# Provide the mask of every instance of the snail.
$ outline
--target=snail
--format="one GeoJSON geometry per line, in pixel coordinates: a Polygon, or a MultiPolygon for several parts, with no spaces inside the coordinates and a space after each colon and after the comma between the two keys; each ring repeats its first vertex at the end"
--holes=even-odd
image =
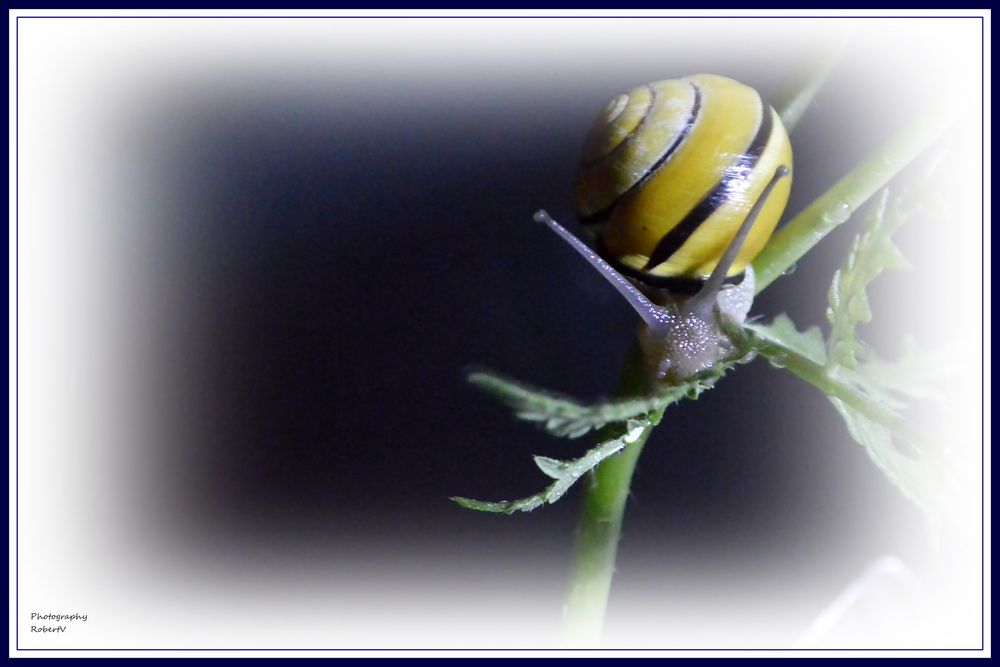
{"type": "Polygon", "coordinates": [[[581,224],[594,239],[594,250],[541,210],[535,215],[592,264],[630,303],[643,320],[639,338],[652,384],[679,382],[705,371],[732,353],[734,347],[724,332],[726,321],[741,326],[753,301],[754,281],[750,263],[768,241],[786,205],[791,187],[792,153],[788,135],[776,111],[752,88],[726,77],[702,74],[643,85],[612,99],[601,112],[585,140],[575,186],[575,209],[581,224]]]}

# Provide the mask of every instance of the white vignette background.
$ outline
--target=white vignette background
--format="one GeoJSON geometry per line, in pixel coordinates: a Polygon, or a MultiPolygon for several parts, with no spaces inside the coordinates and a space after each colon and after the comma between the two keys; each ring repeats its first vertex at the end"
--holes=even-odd
{"type": "MultiPolygon", "coordinates": [[[[404,83],[418,66],[432,75],[420,86],[432,96],[436,87],[475,86],[481,71],[504,72],[500,79],[536,88],[546,81],[540,70],[584,73],[627,67],[629,59],[655,57],[657,48],[678,49],[678,39],[694,48],[709,38],[724,43],[745,27],[739,20],[707,19],[669,44],[647,40],[645,54],[634,43],[659,25],[655,20],[573,21],[568,19],[422,19],[417,31],[412,19],[206,21],[202,17],[161,21],[87,18],[21,20],[17,35],[18,163],[11,152],[11,174],[18,174],[16,202],[20,239],[11,224],[11,444],[17,427],[20,461],[11,446],[11,510],[17,472],[18,536],[11,521],[11,545],[19,538],[18,606],[11,599],[11,652],[16,624],[20,624],[21,648],[498,648],[497,639],[483,622],[524,615],[521,601],[501,594],[502,585],[484,588],[499,597],[482,601],[481,618],[454,618],[448,597],[463,591],[445,591],[427,599],[426,582],[404,581],[391,596],[372,598],[364,586],[342,588],[337,605],[329,605],[323,593],[288,587],[279,574],[250,586],[240,579],[172,560],[161,545],[133,543],[123,527],[142,520],[143,507],[122,507],[118,484],[155,484],[155,480],[136,480],[129,443],[142,433],[148,437],[176,437],[153,432],[131,401],[156,394],[142,384],[142,371],[121,365],[136,340],[155,341],[155,335],[130,328],[128,283],[131,246],[115,223],[143,205],[133,186],[142,178],[129,171],[128,142],[139,139],[122,132],[119,143],[80,130],[128,111],[142,114],[153,102],[145,94],[166,80],[177,86],[178,94],[201,94],[236,80],[296,69],[305,81],[322,76],[330,62],[364,63],[358,77],[394,77],[404,83]],[[24,631],[27,611],[41,607],[71,613],[78,605],[92,616],[85,634],[30,639],[24,631]],[[18,277],[18,385],[14,385],[14,289],[18,277]],[[602,44],[592,62],[581,59],[587,44],[602,44]],[[616,50],[622,58],[615,62],[600,57],[616,50]],[[383,617],[384,606],[394,607],[391,618],[383,617]]],[[[906,25],[906,46],[897,49],[893,28],[880,33],[873,47],[873,25],[863,18],[836,26],[887,62],[908,53],[915,36],[910,31],[925,35],[939,57],[893,68],[894,75],[957,84],[981,55],[978,43],[970,43],[968,25],[944,29],[932,19],[906,25]]],[[[979,219],[989,220],[989,193],[985,212],[969,201],[969,212],[955,217],[977,222],[962,233],[949,235],[977,241],[948,249],[964,266],[978,266],[979,219]]],[[[979,313],[981,297],[986,304],[985,340],[989,341],[989,225],[986,226],[986,297],[971,288],[954,293],[950,313],[979,313]]],[[[947,346],[976,352],[980,327],[955,327],[947,346]]],[[[977,626],[947,627],[950,646],[976,646],[981,632],[977,626]]],[[[798,24],[794,40],[822,39],[833,29],[822,19],[798,24]]],[[[527,631],[501,643],[511,648],[545,647],[553,642],[527,631]]],[[[712,648],[712,629],[693,629],[698,647],[712,648]]],[[[979,441],[979,413],[968,415],[969,442],[979,441]]],[[[981,179],[978,156],[969,156],[969,173],[963,177],[981,179]]],[[[965,403],[979,407],[977,375],[966,384],[976,389],[965,403]]],[[[989,415],[985,415],[985,443],[990,441],[989,415]]],[[[16,64],[11,54],[11,100],[16,64]]],[[[790,37],[772,27],[775,41],[790,37]]],[[[10,45],[15,46],[14,21],[10,22],[10,45]]],[[[637,634],[648,630],[637,617],[637,634]]],[[[753,28],[768,35],[765,22],[753,28]]],[[[989,405],[989,376],[986,376],[986,405],[989,405]]]]}

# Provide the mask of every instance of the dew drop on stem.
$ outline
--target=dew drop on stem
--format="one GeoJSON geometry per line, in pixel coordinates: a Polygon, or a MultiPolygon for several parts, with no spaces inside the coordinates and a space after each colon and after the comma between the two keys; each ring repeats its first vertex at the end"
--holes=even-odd
{"type": "Polygon", "coordinates": [[[841,202],[823,214],[823,218],[824,222],[830,225],[839,225],[847,221],[851,214],[851,209],[850,205],[844,202],[841,202]]]}

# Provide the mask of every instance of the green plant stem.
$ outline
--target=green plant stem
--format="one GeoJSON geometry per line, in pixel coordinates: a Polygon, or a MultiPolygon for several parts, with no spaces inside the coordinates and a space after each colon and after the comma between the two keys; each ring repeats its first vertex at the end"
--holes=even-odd
{"type": "MultiPolygon", "coordinates": [[[[614,569],[623,516],[634,470],[645,443],[662,413],[661,409],[637,440],[624,448],[620,453],[605,460],[588,476],[566,606],[566,627],[567,641],[574,647],[598,645],[600,640],[614,569]]],[[[617,395],[622,398],[642,395],[648,382],[640,348],[636,342],[629,351],[620,379],[617,395]]],[[[606,439],[619,434],[605,429],[597,433],[597,439],[606,439]]],[[[621,424],[610,428],[622,429],[621,424]]]]}
{"type": "Polygon", "coordinates": [[[804,255],[834,229],[848,220],[853,212],[884,186],[922,152],[942,136],[954,117],[948,113],[929,113],[922,118],[906,127],[785,225],[775,234],[753,262],[758,294],[789,269],[804,255]]]}
{"type": "Polygon", "coordinates": [[[816,387],[829,397],[838,399],[873,421],[885,427],[898,436],[918,447],[921,443],[921,438],[911,429],[900,415],[875,403],[858,393],[848,385],[831,376],[826,367],[818,364],[807,358],[783,347],[779,355],[766,355],[803,380],[816,387]]]}

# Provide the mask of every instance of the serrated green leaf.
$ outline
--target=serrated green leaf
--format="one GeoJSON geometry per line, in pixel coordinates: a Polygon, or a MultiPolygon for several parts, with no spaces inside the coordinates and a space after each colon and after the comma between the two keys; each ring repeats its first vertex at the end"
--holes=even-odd
{"type": "Polygon", "coordinates": [[[947,402],[948,397],[942,383],[948,378],[953,377],[959,372],[959,365],[956,361],[954,351],[942,348],[934,349],[920,349],[912,339],[904,339],[902,352],[896,361],[883,360],[870,352],[858,369],[857,382],[863,385],[875,394],[878,388],[885,392],[890,392],[913,399],[930,400],[942,403],[947,402]]]}
{"type": "Polygon", "coordinates": [[[885,401],[882,394],[870,392],[856,380],[857,371],[853,369],[831,368],[825,364],[822,354],[817,348],[822,348],[822,337],[816,332],[809,335],[798,333],[789,320],[778,328],[779,335],[774,335],[774,329],[763,327],[764,333],[769,335],[758,335],[757,331],[763,329],[758,325],[745,325],[749,336],[749,344],[776,367],[785,368],[822,391],[831,399],[837,398],[867,418],[879,424],[918,447],[917,439],[896,410],[897,404],[885,401]]]}
{"type": "Polygon", "coordinates": [[[864,354],[864,346],[856,338],[856,326],[872,321],[872,313],[867,293],[867,286],[885,270],[906,270],[911,266],[891,240],[892,233],[907,219],[897,200],[891,207],[888,190],[883,190],[867,220],[867,229],[853,241],[851,248],[841,267],[835,272],[828,294],[827,317],[831,327],[831,332],[827,347],[828,365],[854,369],[858,363],[858,357],[864,354]]]}
{"type": "Polygon", "coordinates": [[[745,328],[751,331],[759,338],[796,353],[816,364],[826,365],[826,344],[821,333],[817,327],[813,327],[803,332],[799,332],[790,318],[786,314],[781,314],[769,325],[754,323],[746,323],[745,328]]]}
{"type": "Polygon", "coordinates": [[[696,398],[700,393],[713,385],[725,372],[725,366],[721,366],[681,384],[665,387],[648,397],[584,404],[555,393],[535,388],[489,372],[481,371],[469,375],[469,382],[508,405],[519,419],[540,424],[548,432],[556,437],[577,438],[612,423],[619,423],[638,418],[648,419],[660,412],[667,406],[684,398],[696,398]]]}
{"type": "Polygon", "coordinates": [[[547,457],[535,456],[535,464],[547,475],[555,479],[553,483],[537,494],[516,500],[495,502],[481,501],[460,497],[452,497],[453,501],[468,509],[486,512],[511,514],[518,511],[531,511],[544,504],[551,504],[557,501],[585,474],[597,466],[605,459],[647,435],[652,426],[650,420],[631,420],[622,426],[618,435],[602,442],[577,459],[568,461],[561,461],[547,457]]]}
{"type": "Polygon", "coordinates": [[[904,340],[903,351],[896,361],[888,361],[880,358],[869,350],[865,350],[864,356],[854,369],[838,367],[828,370],[833,376],[858,388],[866,394],[895,410],[905,410],[912,400],[932,401],[943,404],[948,402],[948,395],[944,383],[958,372],[952,351],[943,349],[933,350],[920,350],[912,340],[904,340]]]}
{"type": "Polygon", "coordinates": [[[785,367],[824,391],[844,420],[850,434],[866,451],[886,477],[908,498],[930,512],[932,492],[944,483],[943,472],[923,458],[926,447],[920,434],[914,432],[899,413],[909,406],[904,397],[929,397],[936,393],[924,357],[911,347],[895,364],[881,361],[856,335],[858,325],[872,321],[872,311],[867,292],[868,285],[885,270],[909,268],[909,264],[891,241],[891,235],[906,219],[899,199],[890,203],[888,192],[883,191],[867,221],[867,229],[853,241],[847,257],[835,273],[829,289],[827,315],[832,332],[825,345],[818,329],[799,334],[789,318],[780,317],[770,326],[746,325],[755,337],[754,343],[760,353],[777,365],[785,367]],[[914,458],[903,453],[894,443],[893,437],[901,437],[918,449],[914,458]]]}
{"type": "Polygon", "coordinates": [[[456,496],[450,498],[459,505],[465,508],[482,512],[499,513],[505,513],[509,514],[518,511],[530,511],[545,503],[540,494],[517,501],[507,501],[495,502],[479,501],[472,499],[456,496]]]}
{"type": "Polygon", "coordinates": [[[893,436],[890,430],[866,417],[840,400],[831,397],[831,401],[836,409],[842,416],[853,439],[865,448],[868,455],[891,482],[910,500],[927,512],[933,512],[935,502],[940,490],[940,478],[933,466],[926,461],[919,458],[915,459],[901,452],[893,443],[893,436]]]}
{"type": "Polygon", "coordinates": [[[647,434],[652,427],[659,423],[667,406],[686,397],[695,398],[722,377],[731,365],[745,361],[752,352],[746,350],[742,357],[723,364],[681,384],[665,387],[652,396],[585,405],[553,393],[537,389],[491,373],[482,371],[470,374],[469,381],[512,408],[518,418],[540,424],[551,434],[561,437],[578,437],[590,431],[611,426],[613,435],[577,459],[564,461],[542,456],[534,456],[534,463],[543,473],[556,481],[537,494],[512,501],[489,502],[460,497],[451,498],[460,505],[473,510],[508,514],[518,511],[530,511],[544,504],[557,502],[579,478],[606,458],[647,434]]]}

